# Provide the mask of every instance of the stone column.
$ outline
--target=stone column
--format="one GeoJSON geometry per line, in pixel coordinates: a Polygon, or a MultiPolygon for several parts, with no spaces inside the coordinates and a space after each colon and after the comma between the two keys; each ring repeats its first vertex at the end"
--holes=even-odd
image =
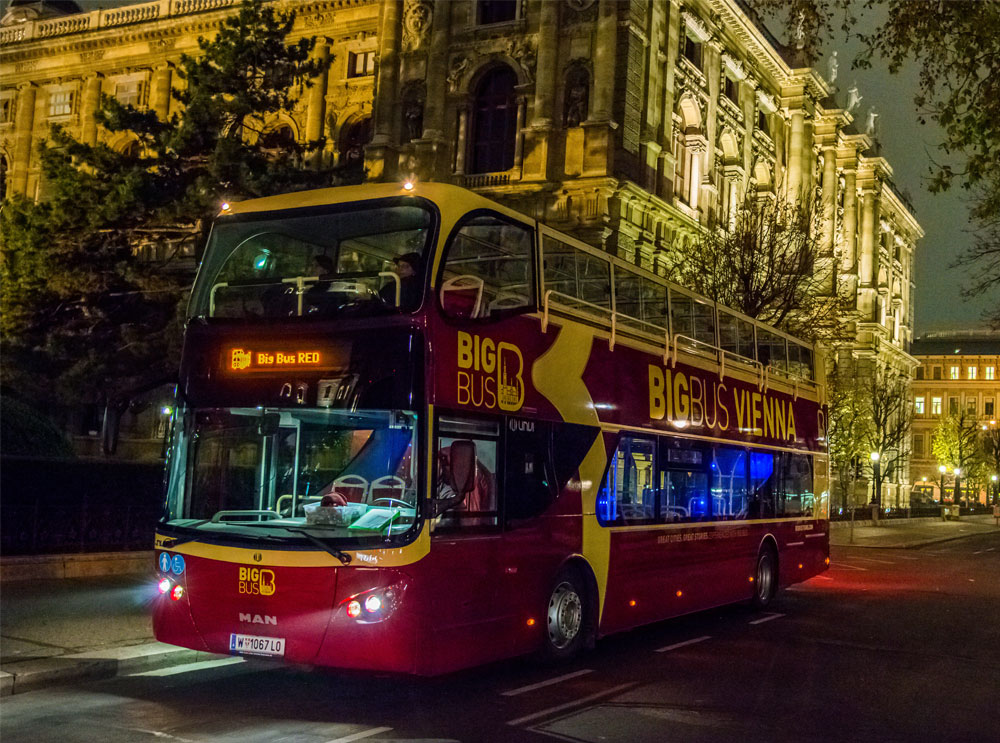
{"type": "MultiPolygon", "coordinates": [[[[309,88],[305,133],[305,140],[307,144],[316,143],[323,137],[324,128],[329,62],[329,40],[323,37],[318,37],[312,53],[312,59],[320,63],[320,73],[311,80],[312,84],[309,88]]],[[[322,160],[323,148],[315,144],[315,149],[309,152],[308,157],[312,166],[318,168],[322,166],[322,160]]]]}
{"type": "Polygon", "coordinates": [[[31,156],[32,138],[37,88],[32,84],[27,82],[18,90],[14,135],[14,146],[13,161],[11,170],[10,193],[15,194],[26,195],[28,174],[31,156]]]}
{"type": "Polygon", "coordinates": [[[861,285],[869,288],[874,286],[875,272],[875,257],[877,249],[877,236],[876,232],[877,222],[876,216],[877,202],[875,190],[865,190],[862,197],[861,238],[861,250],[859,270],[859,277],[861,285]]]}
{"type": "Polygon", "coordinates": [[[80,112],[81,130],[81,142],[93,146],[97,141],[97,124],[95,117],[100,101],[101,85],[101,76],[96,73],[85,79],[83,88],[80,112]]]}
{"type": "Polygon", "coordinates": [[[150,99],[150,106],[160,120],[165,121],[169,118],[170,103],[171,99],[172,69],[170,65],[162,65],[153,72],[152,89],[150,99]]]}
{"type": "Polygon", "coordinates": [[[467,144],[467,132],[468,110],[463,106],[459,111],[459,117],[456,146],[456,150],[455,173],[460,175],[465,173],[465,164],[467,144]]]}
{"type": "Polygon", "coordinates": [[[856,266],[857,254],[857,202],[856,171],[852,169],[844,169],[844,176],[845,184],[844,189],[843,238],[842,271],[854,273],[856,266]]]}
{"type": "Polygon", "coordinates": [[[790,127],[789,155],[786,174],[787,182],[787,193],[790,202],[801,201],[803,180],[802,175],[802,157],[805,123],[805,115],[803,110],[792,111],[790,127]]]}
{"type": "Polygon", "coordinates": [[[611,119],[614,94],[615,64],[617,32],[617,11],[618,3],[613,0],[600,0],[598,13],[596,46],[594,54],[594,92],[591,119],[598,121],[607,121],[611,119]]]}
{"type": "Polygon", "coordinates": [[[451,10],[452,4],[451,0],[438,0],[434,8],[426,80],[426,94],[424,116],[424,131],[422,135],[423,139],[443,139],[446,127],[445,122],[447,84],[447,57],[450,41],[451,10]]]}
{"type": "Polygon", "coordinates": [[[558,39],[559,2],[541,2],[537,55],[533,121],[532,127],[551,127],[553,123],[553,114],[556,83],[558,39]]]}
{"type": "Polygon", "coordinates": [[[514,170],[520,173],[523,161],[524,127],[525,123],[527,100],[525,96],[519,96],[517,100],[516,133],[514,159],[514,170]]]}
{"type": "Polygon", "coordinates": [[[825,255],[832,256],[834,237],[836,229],[837,174],[836,161],[836,149],[831,145],[823,148],[823,180],[822,199],[823,215],[822,250],[825,255]]]}
{"type": "Polygon", "coordinates": [[[386,0],[382,4],[382,16],[379,37],[379,58],[375,105],[374,135],[372,144],[384,146],[390,143],[393,126],[393,119],[397,110],[398,102],[397,88],[398,78],[398,61],[400,38],[400,0],[386,0]]]}

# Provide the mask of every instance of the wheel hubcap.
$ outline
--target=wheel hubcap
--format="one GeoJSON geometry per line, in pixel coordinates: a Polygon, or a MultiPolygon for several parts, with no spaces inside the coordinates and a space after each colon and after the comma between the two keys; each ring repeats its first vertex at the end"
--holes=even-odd
{"type": "Polygon", "coordinates": [[[758,598],[762,601],[767,601],[770,595],[773,578],[773,572],[769,555],[763,553],[758,562],[756,579],[757,583],[758,598]]]}
{"type": "Polygon", "coordinates": [[[579,633],[582,623],[582,603],[580,597],[570,583],[565,582],[557,586],[550,598],[547,615],[548,633],[551,642],[554,647],[561,649],[569,645],[579,633]]]}

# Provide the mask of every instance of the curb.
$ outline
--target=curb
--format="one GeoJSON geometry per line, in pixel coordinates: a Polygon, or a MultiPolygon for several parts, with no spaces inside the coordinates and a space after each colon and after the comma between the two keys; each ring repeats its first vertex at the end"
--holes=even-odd
{"type": "Polygon", "coordinates": [[[0,672],[0,697],[27,692],[54,685],[85,680],[101,680],[143,671],[154,670],[174,665],[230,657],[212,653],[181,648],[157,642],[99,650],[43,659],[22,661],[10,664],[0,672]]]}
{"type": "Polygon", "coordinates": [[[152,573],[155,563],[153,550],[136,552],[114,552],[3,557],[0,561],[0,583],[28,580],[43,580],[116,575],[124,575],[152,573]]]}

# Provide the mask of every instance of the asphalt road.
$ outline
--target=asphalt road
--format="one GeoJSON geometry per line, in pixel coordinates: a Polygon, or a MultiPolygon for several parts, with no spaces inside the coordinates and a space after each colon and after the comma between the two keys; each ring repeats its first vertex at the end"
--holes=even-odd
{"type": "Polygon", "coordinates": [[[712,741],[1000,741],[1000,534],[989,534],[914,550],[833,548],[831,571],[782,594],[771,612],[759,615],[742,606],[706,612],[603,640],[596,649],[569,666],[543,667],[520,659],[439,679],[378,678],[244,662],[238,658],[170,668],[86,685],[61,687],[7,697],[0,704],[0,738],[4,743],[190,741],[321,743],[357,741],[626,741],[630,743],[712,741]]]}

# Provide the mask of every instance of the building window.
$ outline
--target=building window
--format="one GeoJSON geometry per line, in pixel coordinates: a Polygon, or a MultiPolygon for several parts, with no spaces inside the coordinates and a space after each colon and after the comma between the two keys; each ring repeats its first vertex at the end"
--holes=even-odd
{"type": "Polygon", "coordinates": [[[6,158],[0,155],[0,201],[6,198],[6,182],[8,166],[6,158]]]}
{"type": "Polygon", "coordinates": [[[984,415],[991,418],[994,414],[995,409],[994,404],[994,398],[987,398],[984,402],[984,415]]]}
{"type": "Polygon", "coordinates": [[[949,366],[949,378],[952,380],[957,380],[960,378],[959,373],[959,366],[949,366]]]}
{"type": "Polygon", "coordinates": [[[995,380],[995,366],[987,366],[985,369],[984,379],[989,380],[995,380]]]}
{"type": "Polygon", "coordinates": [[[924,396],[917,396],[915,399],[915,413],[918,415],[923,415],[925,411],[925,400],[924,396]]]}
{"type": "Polygon", "coordinates": [[[349,52],[347,78],[353,78],[374,75],[375,69],[375,50],[363,52],[349,52]]]}
{"type": "Polygon", "coordinates": [[[684,35],[682,42],[682,55],[696,67],[700,70],[702,69],[702,51],[703,45],[694,37],[689,32],[684,35]]]}
{"type": "Polygon", "coordinates": [[[921,367],[917,367],[916,372],[916,379],[919,380],[923,380],[924,378],[924,369],[921,365],[921,367]]]}
{"type": "Polygon", "coordinates": [[[914,457],[921,458],[924,456],[924,436],[918,434],[913,436],[913,453],[914,457]]]}
{"type": "Polygon", "coordinates": [[[478,5],[477,21],[479,25],[484,25],[511,21],[516,20],[518,0],[479,0],[478,5]]]}
{"type": "Polygon", "coordinates": [[[977,379],[977,366],[971,366],[967,368],[967,379],[972,380],[977,379]]]}
{"type": "Polygon", "coordinates": [[[758,110],[757,126],[761,133],[770,136],[770,129],[768,115],[764,110],[758,110]]]}
{"type": "Polygon", "coordinates": [[[739,82],[728,74],[724,76],[724,95],[735,104],[739,105],[739,82]]]}
{"type": "Polygon", "coordinates": [[[941,415],[942,411],[942,397],[932,397],[931,406],[931,415],[941,415]]]}
{"type": "Polygon", "coordinates": [[[13,122],[14,100],[11,96],[6,98],[0,99],[0,124],[5,124],[13,122]]]}
{"type": "Polygon", "coordinates": [[[49,98],[48,113],[48,117],[66,116],[72,114],[73,108],[73,91],[57,91],[50,94],[49,98]]]}
{"type": "Polygon", "coordinates": [[[967,407],[966,409],[968,414],[974,417],[977,415],[977,399],[975,398],[966,399],[967,407]]]}
{"type": "Polygon", "coordinates": [[[516,138],[516,102],[514,94],[516,76],[509,67],[503,66],[490,71],[480,81],[474,97],[471,132],[471,173],[482,173],[504,171],[513,167],[516,138]]]}
{"type": "Polygon", "coordinates": [[[130,105],[137,108],[141,105],[142,87],[142,82],[137,79],[132,81],[125,81],[116,83],[115,90],[115,97],[120,104],[124,105],[130,105]]]}
{"type": "Polygon", "coordinates": [[[933,379],[938,380],[942,379],[942,371],[941,367],[935,366],[933,369],[933,379]]]}
{"type": "Polygon", "coordinates": [[[372,134],[371,119],[365,118],[345,127],[341,136],[340,149],[340,164],[346,166],[355,166],[364,162],[364,147],[371,139],[372,134]]]}
{"type": "Polygon", "coordinates": [[[948,403],[949,415],[953,416],[958,415],[959,411],[959,401],[958,397],[949,397],[948,403]]]}

